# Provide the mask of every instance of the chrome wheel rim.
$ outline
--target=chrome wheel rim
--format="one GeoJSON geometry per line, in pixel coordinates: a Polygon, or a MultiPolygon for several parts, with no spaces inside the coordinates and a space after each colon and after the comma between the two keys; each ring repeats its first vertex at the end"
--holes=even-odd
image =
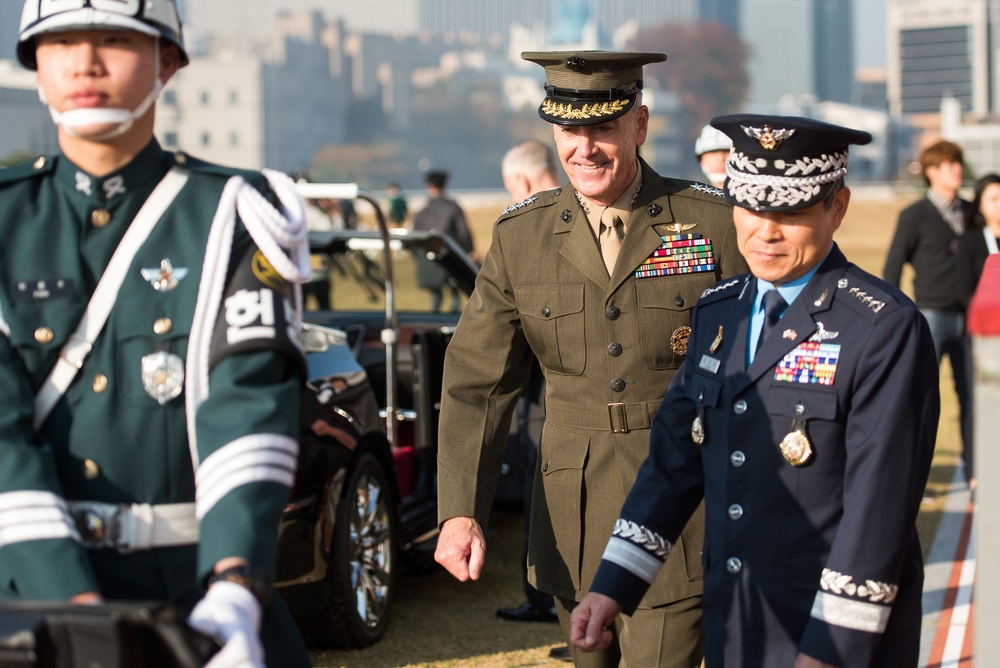
{"type": "Polygon", "coordinates": [[[356,610],[361,621],[369,628],[376,628],[383,619],[389,600],[392,567],[392,537],[390,513],[387,494],[379,480],[365,473],[359,477],[354,490],[354,501],[350,522],[352,584],[355,595],[356,610]]]}

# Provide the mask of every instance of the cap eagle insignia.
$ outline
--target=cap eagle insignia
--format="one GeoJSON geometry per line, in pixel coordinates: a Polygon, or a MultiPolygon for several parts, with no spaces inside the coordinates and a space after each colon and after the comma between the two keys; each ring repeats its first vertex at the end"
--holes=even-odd
{"type": "Polygon", "coordinates": [[[764,150],[775,150],[780,146],[782,142],[795,134],[796,129],[772,129],[769,125],[765,124],[760,128],[749,126],[741,126],[747,136],[757,140],[764,150]]]}

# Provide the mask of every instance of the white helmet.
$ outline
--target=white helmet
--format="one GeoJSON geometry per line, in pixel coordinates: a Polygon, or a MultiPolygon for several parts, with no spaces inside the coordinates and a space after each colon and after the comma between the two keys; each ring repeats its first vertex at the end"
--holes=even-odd
{"type": "Polygon", "coordinates": [[[130,30],[157,38],[156,81],[146,98],[134,109],[118,108],[83,108],[60,112],[48,104],[41,87],[39,93],[40,100],[48,106],[53,121],[71,135],[77,136],[77,128],[96,125],[115,125],[113,129],[91,139],[104,140],[122,135],[134,124],[135,120],[145,115],[159,96],[164,84],[159,75],[159,54],[160,40],[165,40],[179,49],[181,68],[189,62],[184,46],[181,23],[174,0],[26,0],[23,8],[17,50],[18,59],[27,69],[36,70],[36,35],[74,30],[130,30]]]}
{"type": "Polygon", "coordinates": [[[130,30],[164,39],[178,47],[182,66],[188,63],[178,11],[174,0],[26,0],[23,7],[17,49],[17,56],[22,65],[31,70],[36,70],[35,49],[35,37],[40,34],[73,30],[130,30]]]}
{"type": "Polygon", "coordinates": [[[710,125],[705,125],[695,143],[694,151],[697,158],[706,153],[716,151],[730,151],[732,144],[732,140],[724,133],[710,125]]]}

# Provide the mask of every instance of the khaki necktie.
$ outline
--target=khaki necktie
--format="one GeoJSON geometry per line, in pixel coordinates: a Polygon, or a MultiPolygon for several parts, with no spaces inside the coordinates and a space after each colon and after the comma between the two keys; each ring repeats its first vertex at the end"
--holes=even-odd
{"type": "Polygon", "coordinates": [[[602,254],[609,276],[612,274],[620,247],[623,234],[623,225],[621,219],[617,216],[612,208],[608,207],[602,214],[598,238],[602,254]]]}

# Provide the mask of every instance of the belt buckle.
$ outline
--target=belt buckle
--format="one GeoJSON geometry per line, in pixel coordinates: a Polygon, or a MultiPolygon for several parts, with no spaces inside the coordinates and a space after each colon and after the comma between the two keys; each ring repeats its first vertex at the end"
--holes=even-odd
{"type": "Polygon", "coordinates": [[[120,506],[110,515],[93,508],[82,508],[72,513],[73,519],[82,541],[89,548],[103,548],[116,547],[119,530],[119,516],[121,512],[120,506]]]}
{"type": "Polygon", "coordinates": [[[609,422],[612,433],[628,433],[629,431],[627,416],[624,403],[608,403],[609,422]]]}

